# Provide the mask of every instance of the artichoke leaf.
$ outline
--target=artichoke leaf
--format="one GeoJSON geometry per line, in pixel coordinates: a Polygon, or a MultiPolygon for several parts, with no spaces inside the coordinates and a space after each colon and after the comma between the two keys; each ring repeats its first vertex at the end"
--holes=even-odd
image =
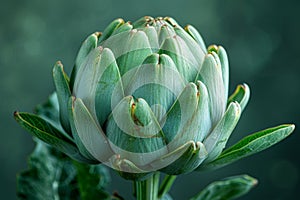
{"type": "Polygon", "coordinates": [[[100,32],[96,32],[92,34],[82,43],[82,44],[77,54],[76,61],[75,59],[75,64],[72,71],[71,75],[70,84],[70,88],[72,91],[74,83],[76,75],[80,67],[90,52],[97,47],[98,38],[102,35],[101,34],[100,32]]]}
{"type": "Polygon", "coordinates": [[[129,160],[139,166],[143,166],[165,154],[167,150],[165,146],[164,135],[157,120],[147,102],[141,98],[134,100],[132,96],[128,96],[123,98],[119,104],[115,108],[112,112],[107,121],[105,127],[107,136],[110,144],[115,153],[120,155],[120,159],[125,159],[129,160]]]}
{"type": "Polygon", "coordinates": [[[186,134],[183,131],[186,125],[192,117],[198,105],[198,97],[197,95],[198,91],[196,85],[193,83],[189,83],[184,89],[172,106],[166,115],[166,123],[162,126],[170,151],[172,151],[183,144],[184,144],[190,140],[192,140],[193,136],[186,134]],[[188,137],[191,136],[192,138],[188,137]]]}
{"type": "Polygon", "coordinates": [[[169,17],[165,17],[164,20],[170,24],[171,26],[176,27],[174,26],[179,26],[178,22],[173,18],[169,17]]]}
{"type": "Polygon", "coordinates": [[[207,156],[207,152],[203,143],[199,142],[194,142],[186,152],[175,161],[166,167],[160,170],[168,174],[177,175],[191,172],[195,169],[205,160],[207,156]]]}
{"type": "Polygon", "coordinates": [[[147,35],[150,46],[152,50],[152,52],[157,52],[159,48],[158,37],[158,35],[156,29],[152,26],[147,26],[142,29],[145,33],[147,35]]]}
{"type": "Polygon", "coordinates": [[[210,130],[212,125],[209,113],[209,99],[208,92],[206,87],[201,81],[197,81],[197,94],[198,102],[197,107],[191,116],[191,117],[184,125],[184,127],[181,133],[184,137],[188,137],[188,139],[191,139],[195,141],[202,141],[206,137],[210,130]]]}
{"type": "Polygon", "coordinates": [[[109,48],[113,53],[116,59],[122,77],[126,73],[131,70],[135,70],[139,66],[140,66],[146,57],[152,53],[152,50],[147,36],[145,32],[138,30],[134,29],[130,31],[126,31],[110,37],[100,45],[104,48],[109,48]]]}
{"type": "Polygon", "coordinates": [[[158,31],[157,29],[158,35],[158,41],[159,45],[163,45],[161,44],[163,43],[165,39],[175,37],[176,35],[175,31],[174,31],[173,27],[170,27],[166,25],[164,25],[158,24],[160,25],[158,31]]]}
{"type": "Polygon", "coordinates": [[[243,111],[247,104],[250,97],[250,90],[247,84],[244,83],[237,86],[236,90],[234,92],[229,98],[227,103],[228,105],[232,102],[236,101],[240,104],[241,108],[242,112],[243,111]]]}
{"type": "Polygon", "coordinates": [[[96,120],[93,117],[86,107],[81,99],[72,97],[71,96],[69,106],[70,104],[70,119],[73,136],[75,141],[82,153],[86,156],[90,158],[91,157],[96,159],[100,162],[106,162],[113,154],[113,153],[109,145],[106,137],[103,131],[96,120]]]}
{"type": "Polygon", "coordinates": [[[194,169],[206,158],[207,154],[206,150],[203,144],[200,142],[195,143],[194,141],[188,141],[188,142],[179,147],[173,151],[169,153],[150,163],[150,166],[155,169],[159,169],[165,173],[174,175],[191,171],[194,169]]]}
{"type": "Polygon", "coordinates": [[[101,126],[102,126],[104,122],[110,113],[112,109],[124,96],[121,78],[115,58],[111,50],[106,48],[98,47],[92,53],[86,61],[84,66],[80,69],[83,75],[77,78],[75,82],[73,94],[78,98],[82,99],[82,100],[95,119],[97,118],[101,126]]]}
{"type": "Polygon", "coordinates": [[[98,65],[98,69],[95,73],[95,79],[91,85],[92,89],[91,90],[95,92],[95,101],[94,103],[96,115],[100,125],[102,127],[112,110],[117,104],[124,96],[124,94],[121,77],[117,64],[112,53],[109,49],[104,49],[101,55],[101,57],[98,65]]]}
{"type": "Polygon", "coordinates": [[[200,166],[199,170],[213,169],[217,169],[225,166],[239,160],[243,158],[259,152],[268,148],[274,145],[282,140],[288,136],[294,131],[295,125],[291,124],[285,124],[279,126],[260,131],[251,135],[247,136],[234,145],[230,147],[221,153],[219,157],[210,163],[205,164],[200,166]]]}
{"type": "Polygon", "coordinates": [[[225,179],[220,181],[216,181],[210,184],[194,197],[189,200],[218,200],[222,199],[231,200],[235,199],[247,193],[257,184],[257,180],[254,178],[247,175],[241,175],[237,176],[229,177],[225,179]]]}
{"type": "Polygon", "coordinates": [[[35,107],[35,113],[42,118],[48,122],[60,131],[65,135],[71,139],[72,139],[69,134],[65,133],[64,129],[62,128],[60,120],[59,105],[57,96],[56,92],[55,92],[50,95],[49,96],[46,102],[39,104],[35,107]]]}
{"type": "Polygon", "coordinates": [[[169,111],[166,116],[166,122],[163,127],[164,132],[168,143],[169,149],[171,151],[181,145],[191,140],[196,141],[202,141],[204,137],[208,134],[211,124],[209,116],[208,103],[208,96],[206,88],[204,84],[198,81],[197,86],[193,83],[189,83],[185,88],[173,105],[169,111]]]}
{"type": "Polygon", "coordinates": [[[174,63],[170,57],[164,54],[160,55],[155,53],[147,57],[143,63],[134,74],[128,73],[124,76],[122,78],[124,86],[125,95],[132,95],[136,98],[141,98],[145,99],[151,108],[161,125],[163,123],[162,121],[165,114],[169,109],[172,105],[176,98],[184,88],[184,82],[180,80],[182,79],[176,68],[174,63]]]}
{"type": "Polygon", "coordinates": [[[163,195],[160,199],[161,200],[173,200],[172,196],[169,194],[167,193],[163,195]]]}
{"type": "MultiPolygon", "coordinates": [[[[102,165],[92,165],[82,164],[71,159],[55,149],[41,141],[37,139],[36,146],[28,161],[28,168],[17,175],[17,193],[18,199],[34,199],[38,200],[69,199],[78,199],[80,193],[81,199],[93,199],[97,194],[97,198],[106,199],[111,199],[109,195],[105,190],[109,181],[110,177],[106,168],[102,165]]],[[[82,160],[78,160],[81,162],[90,163],[89,162],[82,160]]]]}
{"type": "Polygon", "coordinates": [[[220,61],[222,72],[222,76],[225,89],[225,95],[228,96],[229,78],[229,63],[226,51],[225,50],[222,46],[211,45],[208,49],[209,52],[215,52],[218,56],[220,61]]]}
{"type": "Polygon", "coordinates": [[[211,162],[211,161],[215,159],[220,155],[226,144],[239,119],[241,114],[241,110],[240,105],[236,102],[232,102],[229,106],[223,117],[208,136],[203,142],[206,147],[208,153],[208,157],[205,161],[205,163],[211,162]]]}
{"type": "Polygon", "coordinates": [[[133,28],[133,27],[130,22],[127,22],[121,25],[116,29],[114,31],[111,36],[119,34],[119,33],[131,31],[133,28]]]}
{"type": "Polygon", "coordinates": [[[38,138],[48,144],[51,145],[60,151],[75,159],[76,160],[81,160],[82,155],[79,155],[79,152],[77,148],[71,138],[67,136],[58,130],[49,123],[40,117],[36,115],[22,112],[15,112],[14,115],[15,120],[26,130],[34,136],[38,138]]]}
{"type": "Polygon", "coordinates": [[[178,26],[177,25],[174,29],[176,33],[185,43],[189,49],[191,54],[193,57],[194,63],[193,63],[198,70],[200,70],[201,66],[203,62],[203,60],[206,54],[206,51],[203,51],[201,47],[186,31],[182,28],[178,26]]]}
{"type": "Polygon", "coordinates": [[[68,103],[70,121],[70,125],[72,133],[72,137],[73,137],[76,144],[81,154],[86,158],[92,160],[97,163],[99,163],[99,162],[87,149],[81,140],[77,131],[74,120],[73,113],[73,102],[75,99],[75,97],[71,96],[68,103]]]}
{"type": "Polygon", "coordinates": [[[183,76],[181,77],[188,82],[194,81],[197,75],[199,66],[198,62],[193,55],[189,48],[185,42],[180,36],[176,35],[177,36],[167,38],[164,40],[160,48],[159,53],[160,54],[166,54],[171,57],[175,64],[179,73],[183,76]]]}
{"type": "Polygon", "coordinates": [[[128,180],[142,180],[146,177],[147,177],[152,173],[141,168],[134,163],[127,159],[123,159],[118,155],[114,155],[109,161],[108,165],[112,168],[117,171],[120,176],[128,180]]]}
{"type": "Polygon", "coordinates": [[[56,89],[57,97],[59,103],[59,107],[60,117],[61,124],[66,132],[69,133],[71,132],[70,127],[70,125],[68,117],[68,102],[71,95],[71,92],[69,86],[69,79],[63,69],[63,65],[58,61],[55,65],[53,69],[53,78],[56,89]]]}
{"type": "MultiPolygon", "coordinates": [[[[77,162],[73,162],[74,168],[76,168],[76,185],[78,185],[78,187],[80,194],[80,199],[85,200],[97,199],[106,200],[112,200],[111,195],[106,191],[105,191],[107,186],[110,182],[110,178],[108,169],[104,165],[98,164],[100,165],[89,165],[82,163],[77,162]]],[[[74,198],[69,198],[72,199],[74,198]]]]}
{"type": "Polygon", "coordinates": [[[136,29],[145,27],[146,25],[147,24],[154,20],[152,17],[148,16],[145,16],[139,19],[134,22],[133,23],[133,27],[136,29]]]}
{"type": "MultiPolygon", "coordinates": [[[[102,75],[104,70],[109,66],[109,64],[113,63],[114,59],[110,56],[109,56],[104,59],[105,61],[101,60],[103,52],[106,52],[110,50],[105,49],[105,51],[102,47],[98,47],[91,51],[91,52],[80,68],[78,72],[78,75],[75,80],[72,95],[77,97],[78,98],[82,99],[82,100],[89,109],[89,110],[94,111],[94,107],[95,98],[94,98],[97,82],[100,77],[96,76],[97,75],[102,75]],[[100,62],[104,63],[103,62],[107,63],[104,68],[100,68],[99,65],[100,62]]],[[[94,112],[92,113],[95,114],[94,112]]]]}
{"type": "Polygon", "coordinates": [[[114,31],[124,24],[125,23],[123,19],[119,18],[117,19],[116,19],[109,24],[106,28],[101,35],[101,36],[98,41],[98,44],[104,41],[110,37],[114,31]]]}
{"type": "Polygon", "coordinates": [[[206,54],[207,52],[206,46],[204,41],[202,37],[196,29],[191,25],[187,25],[185,28],[185,31],[189,34],[191,35],[201,48],[204,53],[206,54]]]}
{"type": "Polygon", "coordinates": [[[211,54],[207,54],[205,57],[202,67],[197,76],[196,81],[199,80],[204,83],[208,91],[210,102],[210,114],[212,122],[212,126],[215,126],[217,123],[222,117],[225,111],[227,95],[226,97],[225,93],[225,89],[222,78],[221,66],[217,65],[220,61],[216,61],[216,57],[215,57],[211,54]]]}
{"type": "MultiPolygon", "coordinates": [[[[48,99],[45,103],[41,104],[38,105],[35,110],[36,110],[37,115],[48,122],[61,132],[61,133],[72,141],[74,141],[74,140],[71,134],[73,134],[71,132],[67,134],[62,127],[61,124],[59,117],[59,105],[57,95],[55,91],[52,95],[50,95],[48,99]]],[[[94,165],[95,161],[93,159],[89,159],[85,156],[80,153],[77,153],[75,159],[73,155],[73,159],[78,160],[76,161],[89,163],[94,165]]],[[[79,149],[77,150],[80,152],[79,149]]]]}

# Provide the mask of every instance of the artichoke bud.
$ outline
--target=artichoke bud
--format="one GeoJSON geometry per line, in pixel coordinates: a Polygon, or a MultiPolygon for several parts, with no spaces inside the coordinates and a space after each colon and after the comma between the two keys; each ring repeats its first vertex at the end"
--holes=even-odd
{"type": "Polygon", "coordinates": [[[53,75],[60,111],[60,122],[78,150],[80,160],[103,163],[125,174],[131,173],[142,174],[158,170],[171,174],[178,174],[192,171],[202,163],[212,161],[220,154],[237,122],[241,112],[248,102],[249,96],[249,89],[247,85],[238,86],[237,90],[230,96],[227,107],[228,82],[229,78],[228,60],[226,52],[222,46],[213,45],[207,48],[201,36],[193,26],[189,25],[183,28],[173,19],[169,17],[154,18],[147,16],[133,22],[125,22],[121,19],[117,19],[110,23],[102,33],[97,32],[89,36],[83,43],[78,53],[70,80],[63,70],[61,62],[56,64],[53,71],[53,75]]]}

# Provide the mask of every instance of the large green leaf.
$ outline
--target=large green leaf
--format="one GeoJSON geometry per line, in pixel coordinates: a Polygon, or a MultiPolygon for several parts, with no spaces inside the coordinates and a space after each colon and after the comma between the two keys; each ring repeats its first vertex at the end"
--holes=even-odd
{"type": "Polygon", "coordinates": [[[49,97],[45,103],[39,104],[35,107],[35,113],[45,120],[50,123],[56,128],[62,132],[64,132],[64,131],[61,125],[59,115],[59,104],[57,96],[57,95],[54,91],[49,97]]]}
{"type": "Polygon", "coordinates": [[[110,197],[108,193],[104,191],[104,188],[110,180],[108,174],[108,170],[102,165],[90,165],[82,164],[77,162],[73,162],[76,167],[77,171],[77,180],[80,192],[81,199],[83,200],[104,199],[102,200],[109,199],[110,199],[110,197]]]}
{"type": "Polygon", "coordinates": [[[231,177],[221,181],[217,181],[212,183],[194,197],[189,200],[230,200],[235,199],[247,193],[257,184],[257,180],[247,175],[238,175],[240,176],[231,177]]]}
{"type": "MultiPolygon", "coordinates": [[[[63,162],[56,157],[50,150],[50,148],[45,145],[39,141],[34,151],[29,158],[28,164],[30,168],[20,173],[17,177],[17,193],[18,199],[51,200],[60,198],[59,189],[60,184],[59,177],[62,173],[63,167],[63,162]],[[59,184],[53,184],[58,182],[59,184]]],[[[68,178],[71,180],[74,178],[73,169],[69,168],[66,172],[69,176],[65,181],[68,182],[69,187],[66,187],[64,193],[66,197],[77,199],[78,193],[76,186],[74,187],[73,183],[70,181],[68,181],[68,178]]]]}
{"type": "MultiPolygon", "coordinates": [[[[59,110],[58,99],[56,93],[51,94],[48,99],[45,103],[41,104],[39,104],[36,108],[36,112],[38,116],[42,118],[48,122],[52,125],[62,133],[73,141],[74,140],[72,136],[70,137],[63,129],[60,123],[59,114],[59,110]]],[[[87,159],[90,157],[83,155],[85,154],[79,153],[81,154],[77,154],[76,157],[72,157],[75,159],[79,161],[94,164],[99,162],[95,162],[94,159],[87,159]]],[[[78,144],[77,147],[78,149],[78,144]]]]}
{"type": "Polygon", "coordinates": [[[73,140],[73,139],[63,132],[54,127],[53,125],[44,119],[37,115],[32,114],[28,113],[22,113],[16,112],[15,111],[14,116],[17,122],[26,130],[32,135],[36,137],[41,140],[74,159],[83,162],[92,163],[94,162],[86,158],[80,154],[80,153],[73,140]]]}
{"type": "Polygon", "coordinates": [[[63,152],[71,156],[75,155],[79,152],[78,151],[72,139],[57,129],[48,122],[37,115],[32,114],[23,112],[16,112],[15,111],[14,116],[17,122],[26,130],[34,136],[58,149],[63,152]]]}
{"type": "Polygon", "coordinates": [[[87,165],[76,163],[75,166],[70,159],[54,149],[42,142],[38,141],[35,150],[31,155],[28,162],[29,168],[21,173],[17,176],[17,193],[18,199],[47,200],[59,199],[64,200],[72,199],[77,200],[81,195],[81,199],[85,200],[92,199],[108,199],[109,195],[104,190],[110,179],[107,169],[101,165],[87,165]]]}
{"type": "Polygon", "coordinates": [[[244,138],[234,145],[222,152],[222,153],[218,158],[211,162],[205,165],[200,166],[200,170],[203,169],[216,169],[227,165],[240,159],[251,155],[259,152],[270,147],[279,142],[291,134],[295,127],[295,126],[291,124],[287,124],[271,128],[255,133],[244,138]]]}

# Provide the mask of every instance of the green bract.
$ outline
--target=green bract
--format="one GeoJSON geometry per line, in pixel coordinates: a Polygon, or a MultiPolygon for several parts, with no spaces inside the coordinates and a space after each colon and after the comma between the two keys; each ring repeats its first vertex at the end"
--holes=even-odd
{"type": "MultiPolygon", "coordinates": [[[[60,62],[55,63],[53,74],[59,106],[59,123],[34,115],[23,113],[16,113],[16,118],[20,124],[36,136],[59,149],[74,159],[89,163],[103,163],[119,171],[127,173],[145,173],[158,170],[171,174],[178,174],[193,171],[201,165],[207,166],[219,157],[239,119],[242,111],[248,102],[250,90],[246,84],[239,85],[233,95],[228,98],[228,58],[223,47],[214,45],[206,48],[202,38],[195,28],[189,25],[183,28],[172,18],[158,18],[144,17],[133,23],[125,22],[121,19],[114,20],[102,33],[94,33],[87,38],[80,48],[70,79],[66,75],[60,62]]],[[[289,126],[281,128],[289,128],[287,134],[294,128],[289,126]]]]}

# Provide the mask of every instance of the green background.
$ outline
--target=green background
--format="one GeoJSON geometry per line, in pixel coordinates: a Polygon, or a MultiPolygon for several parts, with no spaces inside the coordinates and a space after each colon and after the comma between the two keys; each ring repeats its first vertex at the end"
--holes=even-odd
{"type": "MultiPolygon", "coordinates": [[[[77,0],[69,1],[53,0],[49,1],[35,0],[0,0],[0,125],[1,135],[0,142],[1,176],[0,187],[1,199],[15,199],[15,177],[17,172],[25,168],[27,157],[34,147],[31,136],[23,131],[13,119],[12,114],[14,110],[31,111],[37,103],[43,102],[54,89],[51,75],[52,67],[57,60],[61,60],[67,72],[70,73],[78,47],[86,36],[93,32],[102,30],[112,20],[119,17],[132,21],[145,15],[160,16],[173,16],[181,25],[192,24],[197,28],[204,38],[207,44],[222,44],[226,49],[229,55],[230,65],[230,89],[232,93],[236,85],[243,82],[249,83],[251,90],[251,100],[230,140],[231,144],[248,134],[265,128],[283,123],[296,123],[296,131],[289,138],[272,148],[268,150],[224,168],[210,173],[194,173],[178,177],[171,193],[175,199],[186,199],[197,192],[211,181],[221,179],[227,176],[246,173],[259,179],[259,185],[249,194],[241,199],[247,200],[254,199],[299,199],[300,177],[300,137],[298,129],[300,113],[300,57],[299,53],[300,39],[300,0],[266,0],[262,1],[254,0],[188,0],[182,1],[176,0],[170,1],[154,0],[150,1],[134,0],[97,0],[89,1],[77,0]]],[[[122,195],[128,193],[131,183],[121,179],[112,173],[114,185],[111,189],[116,188],[122,195]]]]}

